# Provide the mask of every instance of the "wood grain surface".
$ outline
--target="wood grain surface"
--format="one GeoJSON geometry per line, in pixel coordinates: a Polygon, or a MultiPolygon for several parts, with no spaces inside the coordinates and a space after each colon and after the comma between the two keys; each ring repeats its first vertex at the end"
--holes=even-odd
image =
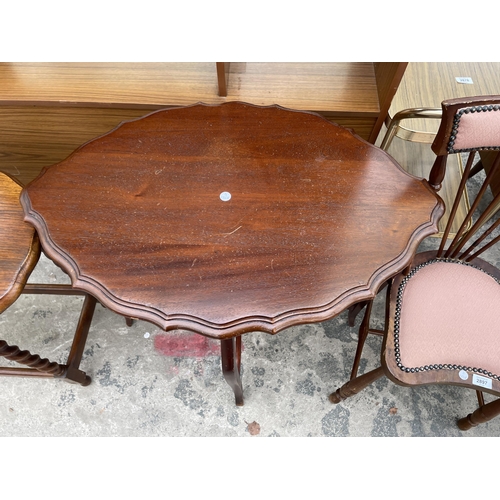
{"type": "MultiPolygon", "coordinates": [[[[485,95],[500,95],[500,62],[410,62],[407,67],[398,89],[391,104],[390,111],[391,116],[404,109],[419,107],[440,109],[442,101],[447,99],[485,95]],[[460,83],[455,79],[459,77],[469,77],[472,83],[460,83]]],[[[439,120],[423,119],[410,119],[401,124],[409,129],[436,132],[439,126],[439,120]]]]}
{"type": "Polygon", "coordinates": [[[64,159],[77,147],[92,138],[111,130],[122,121],[144,115],[151,111],[171,106],[183,106],[197,103],[218,104],[231,101],[241,101],[261,105],[280,105],[288,108],[319,112],[330,120],[352,129],[360,136],[373,142],[387,113],[393,94],[407,63],[336,62],[326,63],[217,63],[224,74],[218,74],[216,63],[209,62],[199,63],[46,63],[0,63],[0,169],[12,175],[25,184],[35,178],[42,168],[64,159]]]}
{"type": "Polygon", "coordinates": [[[40,247],[38,238],[32,226],[23,221],[24,214],[18,199],[22,188],[15,180],[0,172],[0,313],[12,304],[19,296],[30,274],[37,262],[40,254],[40,247]]]}
{"type": "Polygon", "coordinates": [[[373,63],[352,63],[348,62],[332,63],[230,63],[226,96],[219,96],[216,63],[25,63],[0,63],[0,79],[2,91],[0,101],[4,105],[24,104],[70,106],[91,106],[156,108],[169,105],[181,106],[201,102],[216,104],[231,100],[246,101],[261,105],[278,104],[295,109],[336,112],[376,117],[379,111],[379,100],[373,63]]]}
{"type": "Polygon", "coordinates": [[[315,114],[229,102],[219,106],[198,105],[155,112],[144,118],[126,123],[105,136],[89,142],[64,161],[47,169],[24,190],[21,198],[28,220],[37,227],[45,252],[69,273],[75,287],[88,291],[109,308],[126,315],[151,321],[165,329],[184,328],[217,338],[228,338],[254,329],[274,333],[291,325],[328,319],[358,301],[373,297],[382,283],[407,265],[420,240],[437,230],[436,222],[443,210],[442,203],[425,182],[406,174],[386,153],[315,114]],[[227,202],[219,197],[225,191],[232,195],[227,202]]]}
{"type": "Polygon", "coordinates": [[[43,168],[63,160],[84,143],[115,128],[120,122],[148,114],[149,110],[102,108],[39,106],[0,106],[0,169],[15,178],[20,182],[25,185],[34,179],[43,168]]]}

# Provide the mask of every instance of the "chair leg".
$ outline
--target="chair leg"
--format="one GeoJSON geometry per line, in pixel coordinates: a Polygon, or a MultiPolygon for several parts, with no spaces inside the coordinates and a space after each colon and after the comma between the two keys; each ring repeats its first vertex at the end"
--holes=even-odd
{"type": "Polygon", "coordinates": [[[478,401],[478,407],[484,406],[485,405],[484,396],[482,391],[477,390],[476,393],[478,401]]]}
{"type": "Polygon", "coordinates": [[[241,336],[234,338],[221,340],[221,358],[223,375],[227,382],[233,390],[235,397],[235,402],[237,406],[243,406],[243,391],[241,379],[241,336]]]}
{"type": "Polygon", "coordinates": [[[32,354],[27,350],[20,350],[18,346],[14,345],[9,345],[5,340],[0,340],[0,356],[5,357],[5,358],[30,367],[27,369],[21,369],[2,367],[0,370],[0,375],[23,376],[29,372],[35,376],[44,376],[51,377],[60,376],[65,371],[65,366],[55,362],[51,362],[46,358],[42,358],[36,354],[32,354]]]}
{"type": "Polygon", "coordinates": [[[457,423],[459,429],[465,431],[480,424],[487,422],[500,414],[500,398],[493,401],[480,407],[472,413],[463,418],[458,420],[457,423]]]}
{"type": "Polygon", "coordinates": [[[379,367],[349,381],[329,396],[330,402],[336,404],[358,393],[372,383],[384,375],[384,371],[383,367],[379,367]]]}
{"type": "Polygon", "coordinates": [[[481,160],[479,160],[472,168],[469,174],[468,178],[470,179],[482,170],[484,169],[484,167],[481,160]]]}

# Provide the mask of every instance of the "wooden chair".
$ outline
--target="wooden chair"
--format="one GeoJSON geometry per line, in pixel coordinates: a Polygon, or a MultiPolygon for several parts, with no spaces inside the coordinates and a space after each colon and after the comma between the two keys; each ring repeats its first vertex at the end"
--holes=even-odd
{"type": "Polygon", "coordinates": [[[495,174],[500,168],[500,154],[486,176],[471,207],[457,234],[452,238],[448,238],[458,204],[478,151],[500,149],[500,95],[448,100],[442,103],[442,120],[432,148],[437,157],[430,174],[429,183],[438,189],[444,177],[447,159],[450,154],[470,153],[443,237],[437,250],[417,254],[411,266],[393,280],[388,286],[387,293],[385,328],[381,331],[370,329],[371,302],[367,307],[361,326],[357,352],[350,380],[330,396],[331,403],[337,403],[357,393],[384,374],[398,385],[411,386],[434,384],[449,384],[471,388],[477,391],[479,409],[458,421],[459,429],[466,430],[500,414],[500,398],[485,404],[483,391],[500,397],[500,269],[488,262],[488,253],[500,239],[497,229],[500,224],[500,217],[489,219],[489,206],[499,204],[500,193],[485,206],[485,199],[491,198],[488,187],[495,174]],[[383,334],[381,366],[362,375],[357,375],[360,356],[367,333],[383,334]]]}
{"type": "MultiPolygon", "coordinates": [[[[387,130],[380,144],[380,148],[387,152],[394,138],[397,137],[405,141],[428,144],[432,144],[437,133],[420,130],[415,130],[402,125],[407,119],[424,119],[441,120],[442,116],[442,110],[438,108],[409,108],[398,112],[391,118],[389,114],[385,122],[387,130]]],[[[479,150],[479,159],[469,173],[469,179],[484,169],[488,173],[498,151],[479,150]]],[[[493,178],[490,187],[494,194],[500,192],[500,178],[493,178]]],[[[489,212],[489,217],[494,216],[496,212],[500,209],[500,205],[491,206],[489,212]]]]}
{"type": "Polygon", "coordinates": [[[70,352],[66,364],[60,364],[41,357],[26,350],[21,350],[18,346],[10,345],[5,340],[0,340],[0,356],[26,366],[20,367],[0,367],[0,376],[23,376],[61,378],[86,386],[92,381],[79,367],[96,303],[95,299],[83,292],[72,289],[71,285],[55,284],[27,284],[27,280],[38,261],[41,251],[38,237],[32,226],[24,222],[24,216],[19,197],[22,187],[18,182],[4,173],[0,173],[0,314],[16,301],[21,293],[46,294],[85,295],[84,302],[70,352]]]}

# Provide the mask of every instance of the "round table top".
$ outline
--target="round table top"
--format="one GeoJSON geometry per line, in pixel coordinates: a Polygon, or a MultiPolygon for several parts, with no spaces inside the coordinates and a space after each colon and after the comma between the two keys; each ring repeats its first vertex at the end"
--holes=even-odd
{"type": "Polygon", "coordinates": [[[404,172],[389,155],[350,132],[313,113],[292,111],[277,106],[265,107],[233,102],[215,106],[197,105],[156,111],[143,118],[123,123],[108,134],[88,142],[63,161],[44,170],[22,193],[21,199],[27,218],[38,230],[45,253],[70,274],[74,286],[86,290],[112,310],[125,315],[150,321],[165,329],[184,328],[217,338],[226,338],[253,330],[274,333],[291,325],[328,319],[357,302],[373,297],[382,283],[407,265],[422,238],[437,231],[436,223],[443,210],[441,201],[425,182],[404,172]]]}

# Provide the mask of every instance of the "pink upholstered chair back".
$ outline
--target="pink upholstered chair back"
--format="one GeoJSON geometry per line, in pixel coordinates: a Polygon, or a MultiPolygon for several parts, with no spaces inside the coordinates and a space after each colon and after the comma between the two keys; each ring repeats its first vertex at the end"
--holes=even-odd
{"type": "Polygon", "coordinates": [[[480,96],[471,98],[451,99],[442,102],[442,119],[440,127],[432,146],[433,151],[439,156],[455,153],[485,150],[500,150],[500,95],[498,96],[480,96]]]}
{"type": "Polygon", "coordinates": [[[442,102],[442,118],[439,130],[431,147],[437,158],[430,173],[429,182],[436,190],[440,189],[446,170],[446,162],[449,154],[470,152],[473,156],[477,151],[490,150],[500,150],[500,95],[496,96],[482,96],[447,100],[442,102]]]}
{"type": "Polygon", "coordinates": [[[492,217],[500,207],[500,193],[496,193],[485,208],[484,204],[485,196],[489,194],[488,188],[494,179],[500,178],[500,95],[496,96],[482,96],[442,101],[442,122],[431,148],[437,156],[430,175],[429,181],[435,189],[439,189],[445,174],[447,157],[451,154],[469,153],[462,179],[454,203],[438,256],[461,259],[471,261],[500,240],[500,235],[491,241],[490,236],[500,224],[500,217],[494,222],[492,217]],[[473,166],[478,159],[476,152],[485,151],[499,151],[471,207],[456,236],[445,251],[444,251],[453,221],[473,166]],[[492,226],[483,232],[482,236],[473,242],[469,241],[489,222],[492,226]],[[481,212],[477,213],[480,206],[481,212]]]}

